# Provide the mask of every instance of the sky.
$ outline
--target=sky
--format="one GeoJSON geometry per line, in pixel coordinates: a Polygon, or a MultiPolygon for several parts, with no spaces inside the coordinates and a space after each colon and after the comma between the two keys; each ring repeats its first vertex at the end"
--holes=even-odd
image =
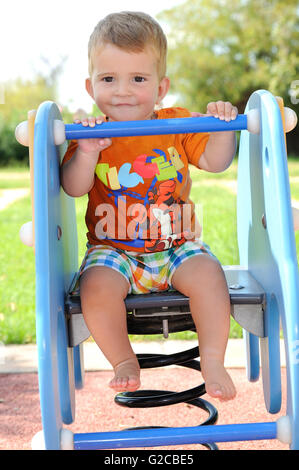
{"type": "Polygon", "coordinates": [[[81,107],[90,113],[92,101],[85,90],[85,79],[87,75],[87,46],[89,37],[98,21],[109,13],[125,10],[143,11],[154,17],[160,12],[182,3],[183,0],[93,0],[84,1],[74,0],[9,0],[2,3],[0,10],[0,83],[18,78],[27,79],[33,78],[37,72],[50,70],[43,61],[44,57],[53,68],[65,57],[64,69],[59,81],[59,98],[60,104],[68,106],[72,112],[81,107]]]}

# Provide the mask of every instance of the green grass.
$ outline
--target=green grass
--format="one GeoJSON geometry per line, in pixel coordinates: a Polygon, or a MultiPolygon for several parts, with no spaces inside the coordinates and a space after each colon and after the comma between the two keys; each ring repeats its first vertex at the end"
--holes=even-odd
{"type": "Polygon", "coordinates": [[[17,167],[15,168],[1,168],[0,175],[0,189],[4,189],[25,188],[30,188],[30,178],[28,168],[23,168],[17,167]]]}
{"type": "Polygon", "coordinates": [[[1,243],[3,248],[0,253],[0,332],[0,340],[5,343],[29,343],[35,341],[35,327],[34,298],[35,280],[34,253],[32,249],[25,246],[20,242],[19,235],[19,230],[22,224],[31,220],[31,208],[30,197],[18,201],[0,212],[0,221],[1,243]]]}
{"type": "MultiPolygon", "coordinates": [[[[13,343],[30,343],[35,341],[35,263],[33,250],[20,242],[19,235],[20,226],[31,219],[31,205],[30,198],[26,197],[11,204],[8,208],[0,211],[0,231],[1,235],[0,270],[0,341],[6,344],[13,343]]],[[[209,181],[216,180],[220,183],[229,180],[235,180],[237,175],[237,166],[235,162],[229,170],[222,174],[212,175],[191,169],[194,183],[191,196],[194,202],[201,205],[203,210],[203,239],[211,248],[223,265],[238,264],[238,255],[236,229],[236,196],[227,187],[220,185],[199,184],[204,180],[209,181]]],[[[29,175],[28,170],[21,168],[0,169],[0,196],[3,189],[24,188],[29,188],[29,175]]],[[[84,219],[87,197],[85,196],[76,200],[78,227],[79,260],[84,256],[86,241],[86,229],[84,219]]],[[[290,158],[289,167],[291,178],[299,176],[299,161],[290,158]]],[[[230,337],[241,337],[241,329],[232,318],[230,337]]],[[[170,334],[170,338],[188,339],[197,337],[193,332],[170,334]]],[[[291,181],[291,196],[299,201],[299,183],[291,181]]],[[[139,336],[130,338],[136,340],[153,339],[158,340],[159,335],[143,337],[139,336]]],[[[299,231],[296,235],[297,251],[299,247],[299,231]]]]}

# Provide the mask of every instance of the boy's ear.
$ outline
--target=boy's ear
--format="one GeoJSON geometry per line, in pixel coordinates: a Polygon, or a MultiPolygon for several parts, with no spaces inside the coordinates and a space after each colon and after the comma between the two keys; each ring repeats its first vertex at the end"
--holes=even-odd
{"type": "Polygon", "coordinates": [[[168,77],[164,77],[161,81],[159,85],[158,92],[158,96],[157,103],[155,104],[159,104],[161,102],[168,92],[170,87],[170,80],[168,77]]]}
{"type": "Polygon", "coordinates": [[[90,78],[87,78],[85,82],[85,87],[88,93],[92,98],[93,100],[94,98],[94,96],[92,84],[90,78]]]}

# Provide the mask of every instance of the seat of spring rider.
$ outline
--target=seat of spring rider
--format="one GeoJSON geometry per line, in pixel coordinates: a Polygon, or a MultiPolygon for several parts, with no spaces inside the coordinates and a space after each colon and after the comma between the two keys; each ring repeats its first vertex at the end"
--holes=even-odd
{"type": "MultiPolygon", "coordinates": [[[[170,290],[157,293],[133,295],[128,295],[125,301],[126,306],[128,330],[129,334],[163,334],[166,338],[169,333],[188,330],[196,330],[191,316],[188,297],[176,291],[170,290]]],[[[253,277],[248,270],[238,266],[225,266],[224,271],[228,285],[231,303],[231,313],[234,319],[246,330],[260,337],[264,337],[264,311],[266,296],[262,287],[253,277]]],[[[69,346],[74,347],[88,338],[90,334],[84,321],[81,308],[80,295],[67,295],[65,306],[66,318],[68,323],[69,341],[69,346]]]]}

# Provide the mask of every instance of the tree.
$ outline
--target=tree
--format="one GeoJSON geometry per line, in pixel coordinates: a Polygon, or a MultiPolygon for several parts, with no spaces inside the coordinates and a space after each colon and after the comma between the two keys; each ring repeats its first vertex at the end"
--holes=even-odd
{"type": "MultiPolygon", "coordinates": [[[[193,110],[205,110],[208,101],[220,99],[230,101],[238,106],[239,112],[243,112],[249,97],[253,91],[263,88],[284,98],[285,106],[289,106],[296,110],[290,99],[289,93],[292,82],[299,77],[299,5],[298,0],[259,0],[187,0],[184,4],[161,13],[159,19],[165,22],[169,45],[169,74],[173,81],[175,91],[181,104],[193,110]]],[[[288,141],[289,150],[296,151],[299,155],[298,131],[295,131],[295,136],[288,141]]]]}
{"type": "MultiPolygon", "coordinates": [[[[32,80],[23,80],[19,78],[3,85],[4,93],[4,103],[0,104],[0,166],[4,166],[14,162],[21,163],[28,163],[28,149],[20,145],[15,138],[15,127],[22,121],[27,120],[27,112],[32,109],[37,109],[41,102],[48,100],[56,101],[57,93],[56,89],[58,80],[62,70],[64,57],[60,63],[54,67],[49,64],[46,59],[42,61],[47,65],[47,69],[44,74],[39,74],[32,80]]],[[[69,117],[69,113],[66,109],[64,113],[69,117]]]]}

